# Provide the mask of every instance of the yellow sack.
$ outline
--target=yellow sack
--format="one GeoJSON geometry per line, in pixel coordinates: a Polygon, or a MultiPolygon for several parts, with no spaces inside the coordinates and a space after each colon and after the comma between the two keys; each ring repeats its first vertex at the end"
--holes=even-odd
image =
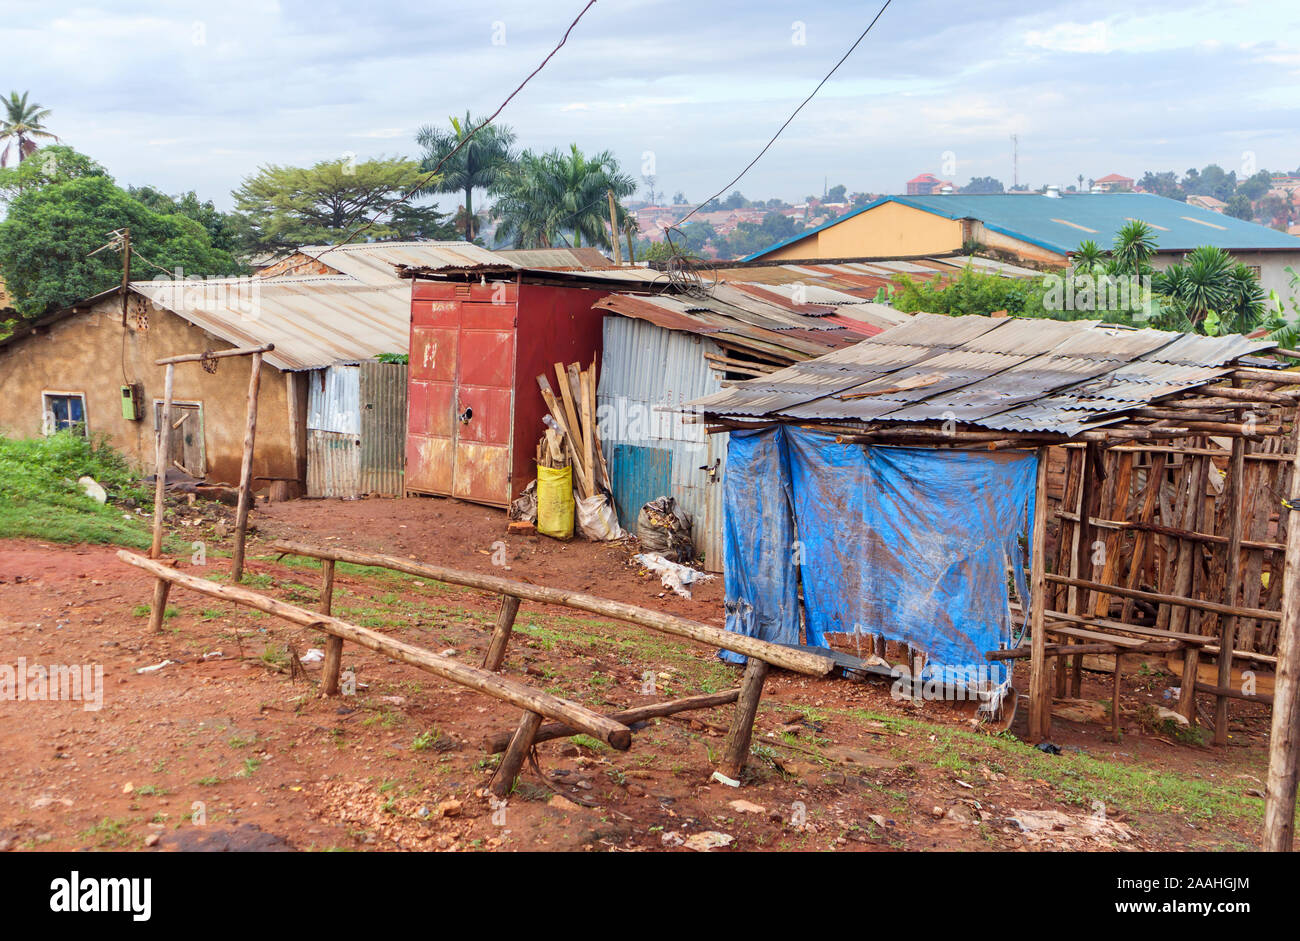
{"type": "Polygon", "coordinates": [[[538,465],[537,470],[537,531],[557,539],[567,540],[573,537],[575,508],[572,486],[572,467],[552,468],[538,465]]]}

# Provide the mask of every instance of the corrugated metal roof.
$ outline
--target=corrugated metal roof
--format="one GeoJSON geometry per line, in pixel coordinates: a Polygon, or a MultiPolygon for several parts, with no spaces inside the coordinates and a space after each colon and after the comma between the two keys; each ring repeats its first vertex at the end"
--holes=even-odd
{"type": "Polygon", "coordinates": [[[540,249],[497,249],[495,253],[522,267],[556,269],[574,268],[581,269],[613,267],[614,262],[595,247],[561,247],[540,249]]]}
{"type": "Polygon", "coordinates": [[[410,286],[391,277],[384,287],[367,284],[345,275],[256,279],[250,289],[247,281],[220,279],[176,285],[168,281],[132,282],[131,289],[226,342],[243,347],[274,343],[275,350],[265,355],[265,361],[283,370],[315,369],[339,363],[356,363],[383,353],[407,353],[409,344],[410,286]]]}
{"type": "Polygon", "coordinates": [[[491,251],[465,241],[434,241],[355,243],[339,246],[305,246],[298,250],[303,254],[310,256],[363,283],[375,285],[391,284],[397,276],[397,266],[418,267],[433,270],[481,265],[513,266],[491,251]]]}
{"type": "Polygon", "coordinates": [[[702,296],[670,294],[633,295],[629,294],[610,294],[592,306],[631,318],[646,321],[666,329],[707,336],[723,346],[747,350],[775,361],[794,362],[847,346],[881,329],[868,323],[831,316],[836,308],[819,308],[811,315],[799,312],[776,296],[769,300],[731,285],[720,283],[702,296]]]}
{"type": "Polygon", "coordinates": [[[1099,242],[1109,241],[1129,220],[1139,219],[1156,227],[1157,251],[1187,251],[1207,243],[1231,251],[1286,250],[1300,252],[1300,239],[1259,224],[1238,219],[1182,202],[1148,193],[1066,194],[1058,198],[1035,194],[1000,194],[894,195],[882,197],[858,209],[776,243],[743,259],[753,260],[804,239],[887,202],[894,202],[950,219],[975,219],[991,230],[1064,254],[1074,251],[1082,239],[1095,236],[1099,242]]]}
{"type": "Polygon", "coordinates": [[[1121,413],[1148,402],[1213,381],[1227,373],[1237,358],[1276,346],[1270,341],[1234,336],[1215,338],[1152,330],[1135,330],[1094,322],[917,314],[907,321],[855,345],[735,386],[690,403],[691,408],[710,415],[835,421],[894,422],[956,421],[996,429],[1051,432],[1069,435],[1118,419],[1121,413]]]}

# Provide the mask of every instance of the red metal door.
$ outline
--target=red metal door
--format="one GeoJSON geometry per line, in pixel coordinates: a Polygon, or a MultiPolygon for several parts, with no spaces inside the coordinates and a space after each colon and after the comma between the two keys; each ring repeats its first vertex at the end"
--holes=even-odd
{"type": "Polygon", "coordinates": [[[407,447],[406,488],[411,491],[453,496],[476,502],[505,506],[511,498],[511,481],[516,304],[514,286],[426,286],[419,282],[413,303],[409,375],[409,418],[407,447]],[[427,297],[436,290],[442,297],[427,297]]]}
{"type": "Polygon", "coordinates": [[[412,305],[412,324],[408,374],[408,423],[405,489],[417,492],[448,495],[452,493],[456,426],[455,407],[461,301],[456,298],[425,300],[416,297],[412,305]]]}
{"type": "Polygon", "coordinates": [[[507,506],[511,498],[511,435],[513,424],[513,384],[515,341],[515,304],[469,301],[462,306],[459,340],[459,362],[457,396],[457,432],[453,492],[455,496],[472,501],[507,506]]]}

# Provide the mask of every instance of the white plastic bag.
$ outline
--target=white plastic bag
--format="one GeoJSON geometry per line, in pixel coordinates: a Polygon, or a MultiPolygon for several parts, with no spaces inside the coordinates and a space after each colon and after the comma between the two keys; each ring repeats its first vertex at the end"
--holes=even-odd
{"type": "Polygon", "coordinates": [[[587,498],[578,498],[575,491],[576,511],[579,526],[584,536],[593,541],[610,541],[623,538],[628,535],[619,525],[616,513],[607,496],[599,493],[587,498]]]}

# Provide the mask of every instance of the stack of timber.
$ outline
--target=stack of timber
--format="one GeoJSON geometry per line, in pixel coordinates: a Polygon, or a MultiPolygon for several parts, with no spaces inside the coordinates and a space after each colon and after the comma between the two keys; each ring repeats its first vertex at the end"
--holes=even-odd
{"type": "Polygon", "coordinates": [[[555,363],[554,368],[559,392],[558,397],[546,375],[538,375],[537,382],[554,426],[539,444],[539,462],[545,466],[567,466],[563,464],[547,464],[542,461],[543,444],[550,448],[548,440],[553,433],[559,439],[556,444],[567,456],[567,465],[573,468],[574,487],[580,498],[585,499],[595,495],[611,493],[609,473],[604,457],[596,416],[597,363],[595,358],[585,371],[578,363],[569,364],[555,363]]]}

